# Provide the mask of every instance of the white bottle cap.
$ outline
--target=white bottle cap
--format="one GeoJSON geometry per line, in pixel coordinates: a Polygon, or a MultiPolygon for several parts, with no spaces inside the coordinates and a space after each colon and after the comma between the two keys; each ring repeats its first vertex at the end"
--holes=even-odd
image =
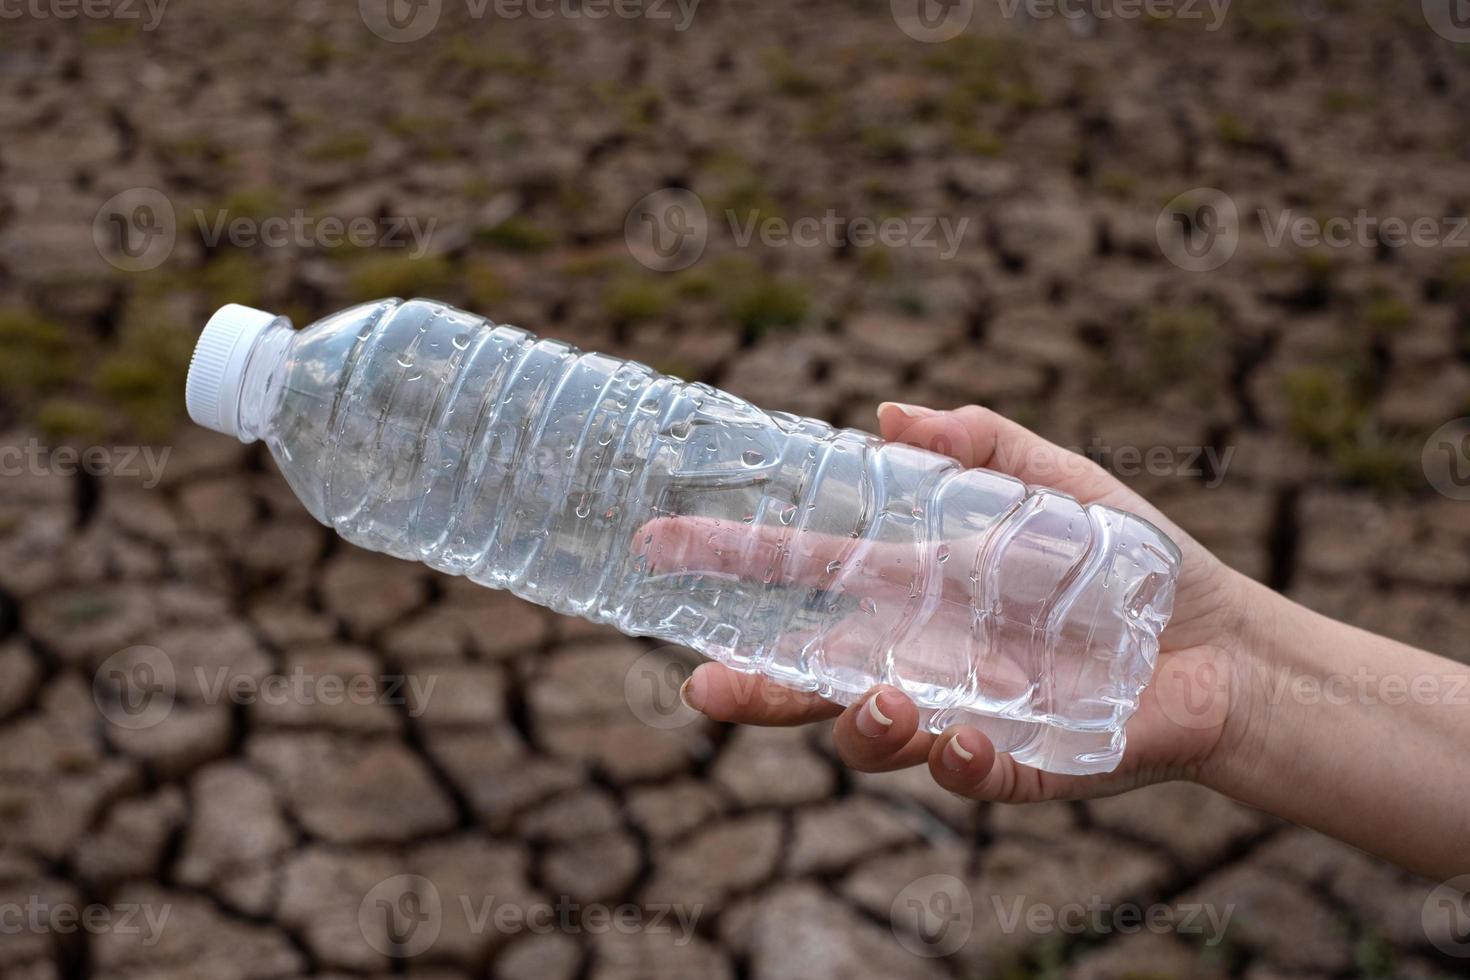
{"type": "Polygon", "coordinates": [[[189,367],[186,384],[186,401],[189,416],[196,424],[251,442],[255,439],[242,437],[238,426],[238,406],[247,363],[257,337],[279,317],[275,314],[237,304],[229,304],[220,308],[208,321],[197,342],[189,367]]]}

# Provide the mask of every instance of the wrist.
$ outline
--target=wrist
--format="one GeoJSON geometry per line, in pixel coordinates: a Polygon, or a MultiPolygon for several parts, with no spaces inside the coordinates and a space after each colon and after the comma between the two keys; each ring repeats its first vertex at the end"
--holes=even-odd
{"type": "Polygon", "coordinates": [[[1283,705],[1278,693],[1302,665],[1292,663],[1295,654],[1290,638],[1300,634],[1299,618],[1313,614],[1279,593],[1239,573],[1230,570],[1230,609],[1210,676],[1197,678],[1197,687],[1216,704],[1220,722],[1219,737],[1197,770],[1196,781],[1227,795],[1249,802],[1262,796],[1263,784],[1275,771],[1269,763],[1270,752],[1292,725],[1279,715],[1283,705]]]}
{"type": "Polygon", "coordinates": [[[1221,632],[1220,676],[1212,691],[1222,708],[1218,738],[1192,775],[1204,785],[1284,819],[1308,826],[1423,873],[1470,866],[1465,840],[1465,819],[1470,793],[1447,775],[1463,770],[1462,749],[1470,730],[1461,702],[1470,685],[1470,670],[1466,666],[1323,617],[1258,585],[1242,581],[1236,628],[1221,632]]]}

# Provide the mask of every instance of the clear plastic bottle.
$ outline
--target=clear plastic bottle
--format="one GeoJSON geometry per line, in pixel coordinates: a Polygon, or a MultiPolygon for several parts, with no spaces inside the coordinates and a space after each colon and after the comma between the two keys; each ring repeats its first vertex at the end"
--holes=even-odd
{"type": "Polygon", "coordinates": [[[249,441],[263,438],[296,494],[315,517],[355,544],[433,566],[563,612],[687,645],[723,663],[849,704],[880,681],[905,689],[933,732],[959,721],[974,724],[1020,761],[1057,773],[1103,772],[1115,768],[1124,746],[1123,728],[1153,672],[1160,633],[1170,614],[1180,552],[1163,533],[1135,515],[1073,499],[987,470],[966,470],[944,456],[789,414],[766,412],[717,389],[660,375],[642,364],[578,350],[432,301],[392,299],[360,305],[296,331],[285,318],[239,306],[224,307],[204,328],[190,370],[187,401],[194,421],[249,441]]]}

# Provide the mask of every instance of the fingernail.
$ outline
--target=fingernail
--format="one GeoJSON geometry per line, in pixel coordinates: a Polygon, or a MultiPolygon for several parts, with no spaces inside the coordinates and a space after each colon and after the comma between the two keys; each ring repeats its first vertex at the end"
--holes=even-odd
{"type": "Polygon", "coordinates": [[[898,411],[906,417],[914,419],[927,417],[936,414],[934,410],[927,408],[904,403],[890,402],[882,402],[877,410],[880,415],[887,408],[892,408],[898,411]]]}
{"type": "Polygon", "coordinates": [[[679,690],[679,697],[686,706],[693,710],[702,712],[706,694],[705,687],[705,682],[701,675],[703,668],[696,668],[681,686],[679,690]]]}
{"type": "Polygon", "coordinates": [[[887,732],[893,724],[893,719],[882,712],[879,702],[885,692],[879,692],[868,699],[867,703],[857,715],[855,725],[859,733],[867,737],[874,738],[881,736],[887,732]]]}
{"type": "Polygon", "coordinates": [[[950,739],[942,753],[942,763],[947,770],[954,772],[962,772],[974,758],[974,752],[962,744],[963,734],[957,734],[950,739]]]}

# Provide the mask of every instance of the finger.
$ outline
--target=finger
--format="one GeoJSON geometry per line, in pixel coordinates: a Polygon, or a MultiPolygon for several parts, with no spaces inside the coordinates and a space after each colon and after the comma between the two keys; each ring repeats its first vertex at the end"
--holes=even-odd
{"type": "Polygon", "coordinates": [[[740,672],[717,663],[705,663],[698,666],[680,689],[680,696],[688,706],[716,721],[775,727],[800,725],[834,717],[842,711],[842,707],[808,692],[801,692],[759,675],[740,672]]]}
{"type": "Polygon", "coordinates": [[[1011,801],[1015,790],[1017,765],[1010,756],[997,754],[990,740],[972,726],[958,725],[949,728],[934,740],[928,756],[929,769],[936,783],[950,792],[979,801],[1011,801]]]}
{"type": "Polygon", "coordinates": [[[866,592],[867,588],[908,592],[913,579],[912,547],[865,542],[818,533],[798,533],[799,527],[745,522],[690,515],[658,518],[645,522],[635,538],[634,553],[646,557],[648,574],[672,573],[724,576],[782,586],[798,585],[826,590],[840,582],[844,590],[866,592]]]}
{"type": "Polygon", "coordinates": [[[834,727],[834,742],[839,756],[848,767],[864,772],[883,772],[919,765],[926,759],[933,736],[919,730],[917,709],[909,698],[895,687],[880,685],[842,713],[834,727]]]}
{"type": "Polygon", "coordinates": [[[824,587],[834,580],[841,557],[851,544],[825,535],[802,535],[799,542],[793,540],[795,527],[743,522],[691,515],[657,518],[644,523],[634,543],[634,553],[647,557],[649,574],[674,572],[733,576],[742,580],[772,581],[778,573],[782,582],[824,587]]]}

